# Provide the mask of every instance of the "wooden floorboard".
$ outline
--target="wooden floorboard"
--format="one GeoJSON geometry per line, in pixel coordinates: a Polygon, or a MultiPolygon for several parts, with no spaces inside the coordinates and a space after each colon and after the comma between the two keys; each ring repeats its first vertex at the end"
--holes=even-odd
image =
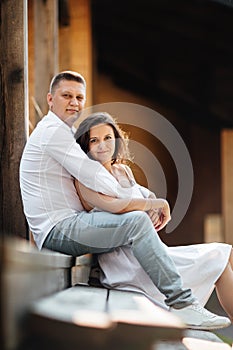
{"type": "Polygon", "coordinates": [[[170,340],[181,340],[183,334],[184,326],[175,316],[151,303],[146,297],[138,293],[117,291],[110,291],[104,288],[89,287],[80,285],[70,288],[33,303],[28,321],[30,333],[39,339],[47,339],[47,343],[54,346],[58,343],[59,347],[69,342],[69,349],[73,349],[77,344],[88,349],[137,349],[150,349],[152,344],[157,340],[165,339],[170,340]]]}

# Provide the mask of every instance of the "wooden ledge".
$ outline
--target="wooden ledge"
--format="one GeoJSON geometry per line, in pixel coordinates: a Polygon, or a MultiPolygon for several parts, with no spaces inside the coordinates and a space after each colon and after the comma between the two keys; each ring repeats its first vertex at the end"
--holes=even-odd
{"type": "Polygon", "coordinates": [[[101,288],[79,285],[65,290],[35,302],[29,312],[29,330],[33,337],[37,337],[53,343],[58,341],[66,344],[70,341],[69,348],[74,349],[77,344],[83,349],[99,349],[95,339],[98,339],[101,345],[100,349],[127,349],[131,348],[140,349],[149,349],[152,344],[157,340],[166,340],[181,341],[184,335],[184,326],[179,319],[167,311],[156,306],[140,293],[112,290],[101,288]],[[66,329],[66,332],[61,331],[61,337],[59,330],[66,329]]]}
{"type": "Polygon", "coordinates": [[[207,340],[200,339],[194,338],[184,337],[182,341],[182,342],[188,350],[230,350],[232,349],[229,344],[219,342],[215,342],[207,340]]]}
{"type": "Polygon", "coordinates": [[[13,264],[19,267],[22,266],[26,267],[26,266],[30,267],[30,270],[43,268],[47,267],[56,269],[57,268],[70,268],[74,265],[75,259],[74,257],[45,249],[39,251],[38,248],[32,245],[27,241],[23,239],[13,238],[5,239],[1,249],[2,251],[2,259],[4,264],[11,265],[13,264]]]}

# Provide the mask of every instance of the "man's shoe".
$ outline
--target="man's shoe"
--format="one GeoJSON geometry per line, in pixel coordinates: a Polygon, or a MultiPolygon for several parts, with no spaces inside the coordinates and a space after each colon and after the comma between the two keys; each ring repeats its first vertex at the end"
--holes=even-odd
{"type": "Polygon", "coordinates": [[[197,302],[195,300],[195,302],[188,306],[184,308],[180,309],[176,309],[172,307],[170,307],[170,311],[182,320],[187,326],[187,328],[197,329],[202,330],[211,330],[223,328],[230,326],[231,322],[229,318],[215,315],[203,307],[197,302]]]}

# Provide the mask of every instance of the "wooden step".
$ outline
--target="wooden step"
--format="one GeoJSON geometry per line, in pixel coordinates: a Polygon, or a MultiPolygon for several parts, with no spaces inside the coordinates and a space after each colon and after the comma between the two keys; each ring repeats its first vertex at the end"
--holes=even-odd
{"type": "Polygon", "coordinates": [[[174,340],[182,340],[183,334],[184,326],[178,318],[150,302],[145,296],[139,293],[111,290],[100,288],[84,286],[74,286],[49,297],[41,299],[33,304],[30,310],[30,320],[28,324],[32,336],[39,338],[43,337],[50,344],[59,340],[60,344],[69,342],[69,349],[74,349],[78,343],[81,348],[92,349],[149,349],[154,342],[159,339],[174,340]]]}
{"type": "Polygon", "coordinates": [[[4,342],[7,349],[12,349],[16,346],[18,342],[23,336],[25,329],[20,326],[28,307],[30,303],[40,298],[59,291],[71,286],[71,269],[74,264],[74,257],[43,249],[40,251],[34,246],[27,241],[23,239],[8,238],[0,243],[0,276],[1,290],[0,307],[2,311],[0,314],[0,331],[3,335],[4,342]]]}
{"type": "Polygon", "coordinates": [[[182,341],[182,342],[188,350],[230,350],[232,349],[229,344],[219,342],[215,342],[207,340],[200,339],[194,338],[184,337],[182,341]]]}

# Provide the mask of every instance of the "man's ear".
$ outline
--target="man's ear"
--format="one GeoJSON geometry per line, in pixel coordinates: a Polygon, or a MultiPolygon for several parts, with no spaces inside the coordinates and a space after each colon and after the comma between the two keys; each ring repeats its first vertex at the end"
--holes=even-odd
{"type": "Polygon", "coordinates": [[[47,102],[49,106],[49,109],[52,110],[53,103],[52,100],[53,102],[53,97],[51,93],[49,92],[47,95],[47,102]]]}

